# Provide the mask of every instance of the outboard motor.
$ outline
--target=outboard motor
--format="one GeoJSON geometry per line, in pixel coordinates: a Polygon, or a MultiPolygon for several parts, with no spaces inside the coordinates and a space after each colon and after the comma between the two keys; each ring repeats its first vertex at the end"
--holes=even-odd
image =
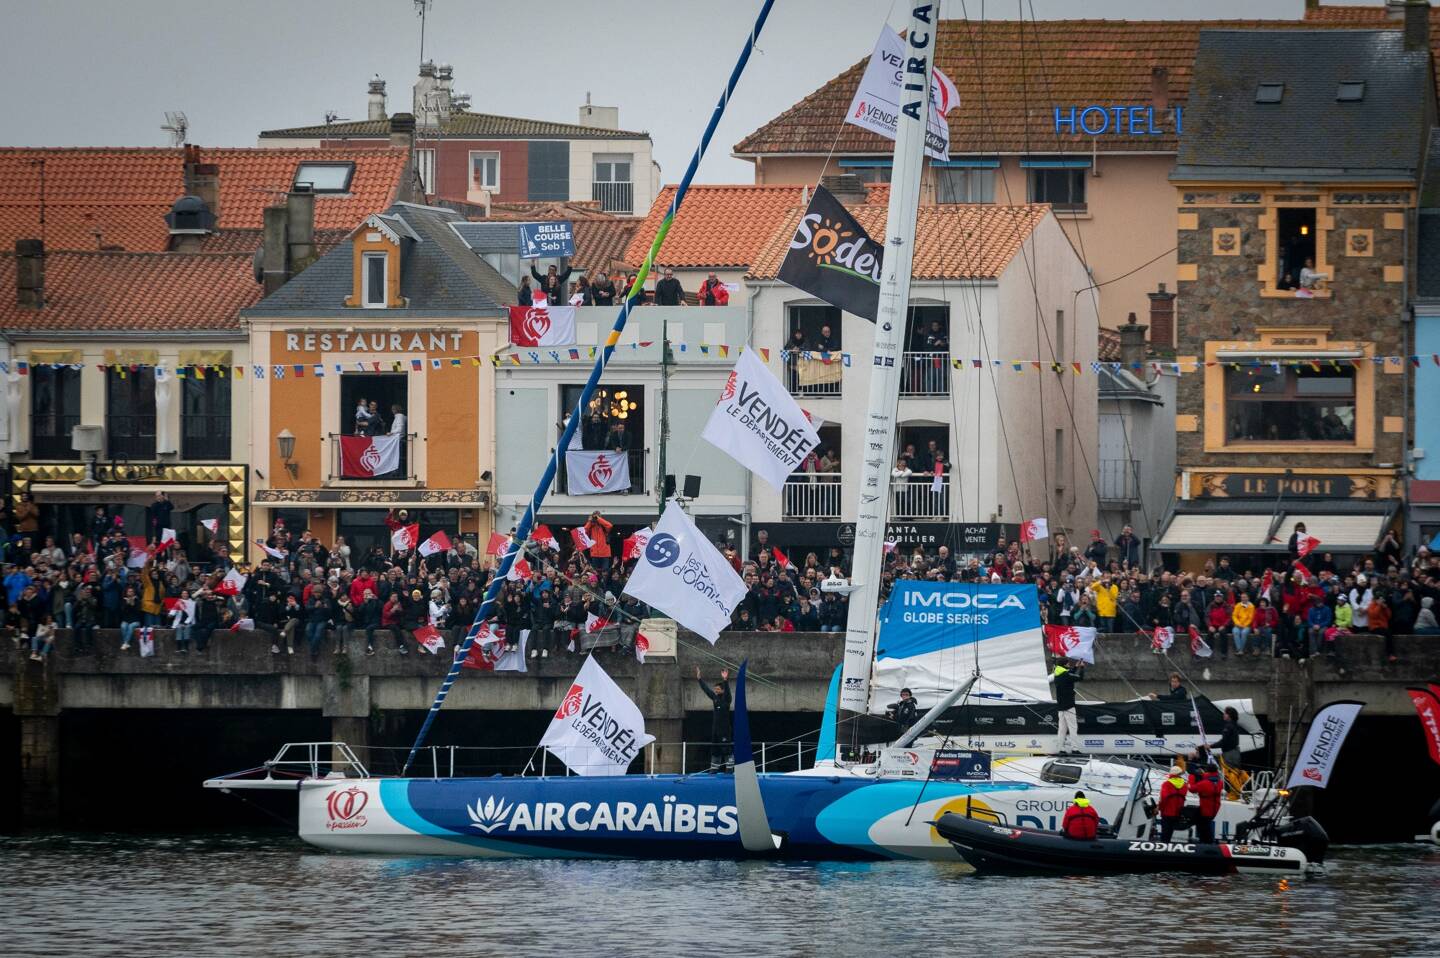
{"type": "Polygon", "coordinates": [[[1329,843],[1328,835],[1320,824],[1312,816],[1288,820],[1274,827],[1274,840],[1280,845],[1297,849],[1305,855],[1308,863],[1312,865],[1322,865],[1329,843]]]}
{"type": "Polygon", "coordinates": [[[1428,835],[1428,840],[1436,845],[1440,845],[1440,799],[1430,808],[1429,817],[1430,825],[1428,835]]]}

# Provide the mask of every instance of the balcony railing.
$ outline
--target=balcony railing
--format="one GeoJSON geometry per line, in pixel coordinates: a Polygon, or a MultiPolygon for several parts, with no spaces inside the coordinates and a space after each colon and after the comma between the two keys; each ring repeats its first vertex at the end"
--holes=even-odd
{"type": "Polygon", "coordinates": [[[341,481],[348,482],[415,480],[416,476],[414,470],[414,449],[418,434],[410,433],[401,437],[398,468],[390,472],[368,477],[355,475],[343,476],[340,434],[332,433],[328,435],[331,451],[327,482],[341,481]]]}
{"type": "Polygon", "coordinates": [[[900,395],[908,397],[944,397],[950,395],[950,359],[947,352],[905,352],[902,361],[900,395]]]}
{"type": "Polygon", "coordinates": [[[30,455],[33,460],[76,460],[80,458],[79,454],[73,450],[71,438],[74,428],[80,424],[80,417],[54,413],[48,414],[37,413],[32,416],[31,441],[30,455]]]}
{"type": "Polygon", "coordinates": [[[107,458],[134,461],[152,460],[156,458],[156,419],[154,414],[143,415],[110,414],[106,418],[107,458]]]}
{"type": "Polygon", "coordinates": [[[785,484],[782,497],[783,517],[788,520],[839,520],[841,512],[841,477],[839,473],[815,473],[792,476],[785,484]]]}
{"type": "Polygon", "coordinates": [[[181,457],[187,461],[228,460],[231,456],[231,418],[229,414],[204,415],[198,414],[186,414],[181,417],[182,440],[181,457]]]}
{"type": "Polygon", "coordinates": [[[1103,502],[1134,504],[1139,501],[1139,462],[1129,459],[1101,459],[1099,463],[1099,498],[1103,502]]]}
{"type": "Polygon", "coordinates": [[[943,476],[938,490],[934,487],[933,478],[891,481],[891,518],[899,520],[934,519],[947,519],[949,515],[950,492],[948,478],[943,476]]]}
{"type": "MultiPolygon", "coordinates": [[[[646,493],[646,449],[628,449],[627,454],[630,482],[628,489],[610,493],[596,493],[596,495],[638,495],[646,493]]],[[[560,460],[556,484],[552,490],[553,495],[568,495],[568,475],[565,457],[563,455],[560,460]]]]}
{"type": "Polygon", "coordinates": [[[633,212],[633,184],[629,182],[595,181],[592,184],[592,200],[600,202],[604,212],[629,214],[633,212]]]}
{"type": "Polygon", "coordinates": [[[840,397],[843,374],[842,354],[838,352],[824,354],[816,352],[806,355],[792,352],[788,354],[785,362],[787,387],[792,396],[817,397],[840,397]]]}

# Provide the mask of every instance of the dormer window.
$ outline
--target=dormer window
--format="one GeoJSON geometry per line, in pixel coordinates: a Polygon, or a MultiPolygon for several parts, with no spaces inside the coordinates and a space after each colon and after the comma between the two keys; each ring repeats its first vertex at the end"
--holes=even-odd
{"type": "Polygon", "coordinates": [[[311,192],[319,194],[341,194],[349,192],[355,166],[354,162],[339,162],[335,163],[302,163],[297,167],[293,184],[297,188],[307,185],[311,192]]]}
{"type": "Polygon", "coordinates": [[[1337,102],[1358,102],[1364,100],[1365,86],[1365,81],[1339,81],[1336,98],[1337,102]]]}
{"type": "Polygon", "coordinates": [[[344,305],[351,308],[380,309],[406,307],[407,301],[401,294],[402,233],[405,237],[404,243],[418,242],[418,238],[401,217],[373,214],[352,234],[353,264],[353,284],[351,294],[345,298],[344,305]]]}
{"type": "Polygon", "coordinates": [[[362,255],[363,269],[363,299],[362,304],[364,308],[387,308],[388,304],[388,267],[390,255],[384,252],[367,252],[362,255]]]}
{"type": "Polygon", "coordinates": [[[1255,98],[1256,104],[1277,104],[1282,102],[1285,83],[1267,82],[1260,82],[1257,87],[1255,98]]]}

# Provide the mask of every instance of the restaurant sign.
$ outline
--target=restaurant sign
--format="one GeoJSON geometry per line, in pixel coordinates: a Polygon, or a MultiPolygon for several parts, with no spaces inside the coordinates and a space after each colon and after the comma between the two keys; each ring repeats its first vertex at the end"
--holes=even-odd
{"type": "Polygon", "coordinates": [[[447,330],[387,331],[350,331],[342,330],[322,332],[303,330],[285,332],[286,348],[290,352],[427,352],[431,351],[457,354],[461,351],[464,332],[447,330]]]}
{"type": "Polygon", "coordinates": [[[1226,496],[1234,498],[1348,498],[1351,494],[1352,481],[1350,477],[1341,475],[1230,474],[1223,478],[1222,487],[1226,496]]]}

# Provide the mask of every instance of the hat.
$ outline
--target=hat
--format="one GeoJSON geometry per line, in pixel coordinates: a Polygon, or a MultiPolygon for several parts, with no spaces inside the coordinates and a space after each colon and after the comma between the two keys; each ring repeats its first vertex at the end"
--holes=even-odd
{"type": "Polygon", "coordinates": [[[1169,774],[1176,775],[1182,774],[1182,768],[1178,765],[1172,765],[1169,770],[1169,774]]]}
{"type": "Polygon", "coordinates": [[[1337,604],[1349,604],[1349,600],[1347,596],[1343,594],[1337,595],[1337,604]]]}
{"type": "Polygon", "coordinates": [[[1102,537],[1099,529],[1092,529],[1091,534],[1092,538],[1097,539],[1103,538],[1102,537]]]}
{"type": "Polygon", "coordinates": [[[1362,587],[1367,585],[1367,577],[1363,574],[1357,575],[1357,585],[1362,586],[1362,587]]]}

